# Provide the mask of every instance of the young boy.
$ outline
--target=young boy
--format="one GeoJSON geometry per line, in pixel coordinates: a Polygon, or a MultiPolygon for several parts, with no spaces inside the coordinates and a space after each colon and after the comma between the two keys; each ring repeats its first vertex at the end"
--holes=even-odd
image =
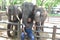
{"type": "Polygon", "coordinates": [[[21,36],[21,40],[24,40],[26,34],[30,39],[31,37],[31,40],[34,40],[34,36],[32,32],[32,29],[33,23],[31,22],[31,18],[28,18],[27,20],[27,24],[23,26],[21,36]],[[25,27],[24,28],[24,26],[25,26],[25,27]]]}

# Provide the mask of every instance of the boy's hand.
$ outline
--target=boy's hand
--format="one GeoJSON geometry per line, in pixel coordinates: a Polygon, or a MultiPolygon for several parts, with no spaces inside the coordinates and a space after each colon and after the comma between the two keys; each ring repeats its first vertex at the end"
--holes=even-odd
{"type": "Polygon", "coordinates": [[[32,30],[36,30],[36,26],[34,25],[33,24],[32,30]]]}
{"type": "Polygon", "coordinates": [[[27,35],[26,31],[25,33],[24,31],[25,35],[27,35]]]}

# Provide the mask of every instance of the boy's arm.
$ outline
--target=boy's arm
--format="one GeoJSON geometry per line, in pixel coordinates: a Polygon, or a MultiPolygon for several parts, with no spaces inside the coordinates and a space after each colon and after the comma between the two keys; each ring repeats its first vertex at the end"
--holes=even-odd
{"type": "Polygon", "coordinates": [[[33,20],[33,30],[36,30],[35,20],[34,22],[33,20]]]}
{"type": "Polygon", "coordinates": [[[23,23],[21,26],[21,32],[24,32],[26,36],[27,34],[25,31],[25,25],[23,23]]]}

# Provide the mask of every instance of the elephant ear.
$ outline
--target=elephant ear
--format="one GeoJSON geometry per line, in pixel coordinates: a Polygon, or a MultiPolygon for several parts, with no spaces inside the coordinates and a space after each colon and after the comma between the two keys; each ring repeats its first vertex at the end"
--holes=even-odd
{"type": "Polygon", "coordinates": [[[18,8],[16,6],[12,5],[11,4],[8,8],[8,13],[13,15],[14,14],[16,13],[18,8]]]}
{"type": "Polygon", "coordinates": [[[9,14],[13,14],[14,10],[13,12],[14,9],[13,6],[9,6],[8,8],[8,12],[9,14]]]}
{"type": "Polygon", "coordinates": [[[35,17],[35,21],[40,22],[42,18],[44,15],[43,11],[44,12],[43,8],[38,8],[40,7],[36,8],[34,12],[35,16],[34,19],[35,17]]]}

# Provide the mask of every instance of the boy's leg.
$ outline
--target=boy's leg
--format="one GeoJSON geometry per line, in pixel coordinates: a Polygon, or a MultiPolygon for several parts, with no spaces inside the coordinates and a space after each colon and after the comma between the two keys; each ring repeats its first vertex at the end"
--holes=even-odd
{"type": "Polygon", "coordinates": [[[24,32],[22,32],[21,35],[21,40],[24,40],[25,36],[24,32]]]}
{"type": "Polygon", "coordinates": [[[31,39],[31,40],[35,40],[33,33],[30,33],[29,36],[31,39]]]}

